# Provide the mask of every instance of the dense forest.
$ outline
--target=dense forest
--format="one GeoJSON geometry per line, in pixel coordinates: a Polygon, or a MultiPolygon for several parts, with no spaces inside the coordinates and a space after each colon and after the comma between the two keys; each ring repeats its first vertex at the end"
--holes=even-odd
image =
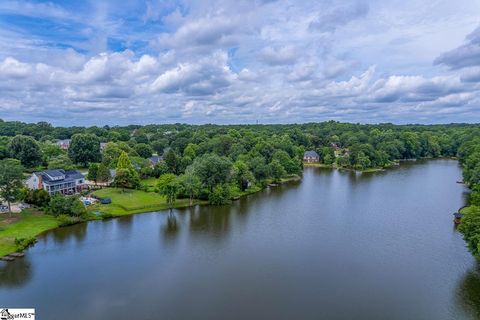
{"type": "Polygon", "coordinates": [[[87,127],[55,127],[44,121],[34,124],[0,121],[0,160],[12,162],[11,158],[17,160],[25,173],[51,168],[73,169],[78,168],[89,169],[88,179],[103,182],[113,179],[114,186],[125,189],[142,189],[142,179],[157,179],[157,190],[173,203],[176,198],[204,199],[213,204],[224,204],[234,196],[253,188],[261,188],[270,183],[301,175],[304,151],[313,150],[318,153],[322,165],[361,171],[370,169],[387,167],[402,159],[458,157],[464,168],[464,181],[472,191],[470,201],[472,206],[460,228],[472,252],[479,258],[480,252],[480,210],[474,209],[480,206],[480,126],[468,124],[428,125],[397,125],[389,124],[367,125],[333,122],[278,125],[190,125],[182,124],[87,127]],[[69,138],[69,149],[61,148],[57,142],[69,138]],[[155,155],[161,156],[160,161],[152,163],[149,158],[155,155]],[[111,168],[116,170],[114,179],[110,176],[111,168]]]}

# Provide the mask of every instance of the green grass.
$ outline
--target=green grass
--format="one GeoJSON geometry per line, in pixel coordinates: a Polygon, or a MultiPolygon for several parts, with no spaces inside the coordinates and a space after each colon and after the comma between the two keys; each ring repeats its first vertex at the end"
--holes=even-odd
{"type": "MultiPolygon", "coordinates": [[[[122,191],[122,189],[114,188],[107,188],[94,192],[94,196],[102,198],[110,198],[113,203],[105,205],[99,204],[95,205],[89,208],[90,211],[99,211],[109,213],[114,216],[118,216],[144,212],[163,210],[168,209],[168,206],[164,197],[152,192],[148,192],[137,190],[128,190],[122,191]]],[[[189,199],[176,199],[174,206],[176,208],[189,206],[189,199]]],[[[194,201],[194,204],[201,204],[206,202],[198,201],[194,201]]]]}
{"type": "Polygon", "coordinates": [[[303,163],[304,167],[311,167],[328,168],[334,168],[334,165],[329,165],[321,163],[313,163],[305,162],[303,163]]]}
{"type": "MultiPolygon", "coordinates": [[[[59,223],[55,217],[47,215],[33,209],[25,209],[22,213],[12,215],[19,219],[15,222],[7,225],[1,224],[0,235],[0,257],[19,250],[15,242],[15,238],[29,238],[34,237],[45,231],[58,227],[59,223]]],[[[4,220],[8,218],[8,214],[1,218],[4,220]]]]}
{"type": "Polygon", "coordinates": [[[141,186],[142,190],[145,190],[149,192],[155,192],[155,191],[157,184],[158,179],[154,178],[149,178],[141,180],[141,186]]]}

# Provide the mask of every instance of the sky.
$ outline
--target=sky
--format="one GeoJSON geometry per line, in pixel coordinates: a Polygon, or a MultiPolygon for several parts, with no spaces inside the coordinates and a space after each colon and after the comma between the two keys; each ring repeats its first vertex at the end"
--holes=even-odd
{"type": "Polygon", "coordinates": [[[365,123],[427,123],[480,122],[480,1],[466,0],[313,0],[292,1],[272,0],[182,0],[110,1],[86,0],[26,1],[0,0],[0,119],[30,122],[47,121],[56,125],[111,125],[159,123],[300,123],[332,120],[365,123]]]}

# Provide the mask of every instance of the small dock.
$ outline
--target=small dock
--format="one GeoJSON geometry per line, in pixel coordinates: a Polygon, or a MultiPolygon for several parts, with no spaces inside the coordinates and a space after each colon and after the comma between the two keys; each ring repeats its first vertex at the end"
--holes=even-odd
{"type": "Polygon", "coordinates": [[[0,258],[1,261],[5,261],[10,262],[8,261],[13,261],[17,258],[20,258],[25,256],[25,253],[23,252],[15,252],[0,258]]]}

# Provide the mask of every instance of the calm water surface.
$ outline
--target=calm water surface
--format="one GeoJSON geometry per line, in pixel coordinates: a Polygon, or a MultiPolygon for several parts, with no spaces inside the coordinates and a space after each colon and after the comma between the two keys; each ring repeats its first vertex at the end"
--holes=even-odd
{"type": "Polygon", "coordinates": [[[26,258],[0,266],[0,305],[11,307],[35,307],[39,320],[114,319],[434,319],[480,319],[480,284],[479,267],[468,252],[460,235],[453,227],[452,213],[466,202],[466,189],[454,181],[461,179],[461,171],[456,161],[439,160],[404,165],[385,172],[370,174],[359,174],[311,168],[305,169],[303,182],[270,189],[223,207],[199,207],[173,211],[172,218],[165,212],[143,214],[107,221],[92,222],[56,230],[47,234],[28,252],[26,258]]]}

